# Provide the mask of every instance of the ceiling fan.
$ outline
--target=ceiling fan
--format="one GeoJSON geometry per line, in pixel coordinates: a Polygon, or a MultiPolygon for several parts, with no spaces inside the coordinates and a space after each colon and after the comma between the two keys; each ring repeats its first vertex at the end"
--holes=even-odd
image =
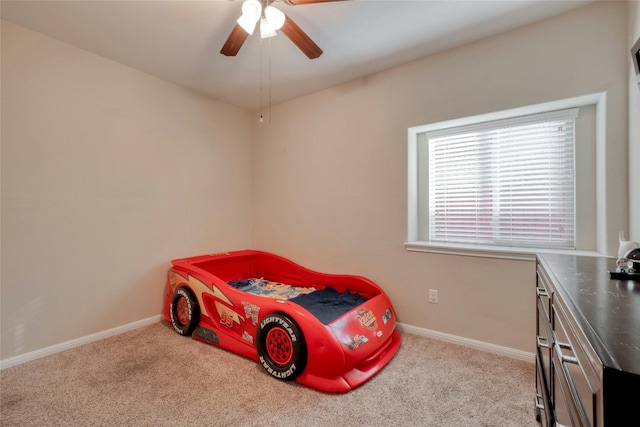
{"type": "MultiPolygon", "coordinates": [[[[289,17],[272,5],[274,0],[244,0],[242,7],[242,15],[237,21],[221,50],[220,53],[226,56],[236,56],[248,36],[253,33],[257,23],[260,22],[260,28],[261,38],[265,38],[275,36],[277,29],[281,31],[310,59],[318,58],[323,52],[321,48],[289,17]]],[[[283,0],[288,5],[299,5],[335,1],[341,0],[283,0]]]]}

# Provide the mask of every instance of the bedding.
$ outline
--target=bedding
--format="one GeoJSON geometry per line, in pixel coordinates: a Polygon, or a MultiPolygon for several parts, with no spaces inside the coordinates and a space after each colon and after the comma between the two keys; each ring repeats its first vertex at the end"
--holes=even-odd
{"type": "Polygon", "coordinates": [[[261,278],[254,278],[231,281],[227,283],[233,287],[245,292],[266,297],[278,299],[285,299],[295,303],[303,307],[317,318],[324,324],[328,324],[349,311],[369,300],[361,296],[357,293],[352,293],[348,291],[341,293],[331,287],[327,287],[321,290],[317,290],[313,287],[300,287],[272,281],[261,278]]]}

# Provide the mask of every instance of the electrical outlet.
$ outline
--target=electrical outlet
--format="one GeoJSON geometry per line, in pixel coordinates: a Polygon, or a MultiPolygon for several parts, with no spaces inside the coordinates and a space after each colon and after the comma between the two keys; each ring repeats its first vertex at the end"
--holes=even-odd
{"type": "Polygon", "coordinates": [[[432,303],[438,303],[438,290],[430,289],[429,292],[429,302],[432,303]]]}

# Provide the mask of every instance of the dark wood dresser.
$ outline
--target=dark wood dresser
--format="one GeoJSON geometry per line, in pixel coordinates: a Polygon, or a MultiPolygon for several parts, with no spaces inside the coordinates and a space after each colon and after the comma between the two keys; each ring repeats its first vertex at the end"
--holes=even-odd
{"type": "Polygon", "coordinates": [[[537,263],[537,311],[536,403],[538,419],[543,426],[591,426],[596,427],[640,426],[640,281],[610,280],[609,271],[615,271],[615,258],[540,254],[537,263]]]}

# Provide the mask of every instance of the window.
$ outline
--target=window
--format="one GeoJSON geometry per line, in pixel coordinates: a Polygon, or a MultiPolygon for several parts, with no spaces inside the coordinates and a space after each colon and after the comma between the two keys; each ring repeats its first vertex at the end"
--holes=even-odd
{"type": "Polygon", "coordinates": [[[428,151],[428,240],[435,242],[478,243],[510,246],[574,249],[574,176],[574,123],[578,109],[545,113],[426,132],[428,151]]]}
{"type": "Polygon", "coordinates": [[[605,174],[604,162],[597,155],[604,146],[603,124],[606,117],[606,94],[600,93],[498,112],[408,128],[408,239],[405,245],[408,250],[532,260],[539,251],[595,253],[605,247],[605,223],[599,215],[598,199],[604,196],[598,184],[605,174]]]}

